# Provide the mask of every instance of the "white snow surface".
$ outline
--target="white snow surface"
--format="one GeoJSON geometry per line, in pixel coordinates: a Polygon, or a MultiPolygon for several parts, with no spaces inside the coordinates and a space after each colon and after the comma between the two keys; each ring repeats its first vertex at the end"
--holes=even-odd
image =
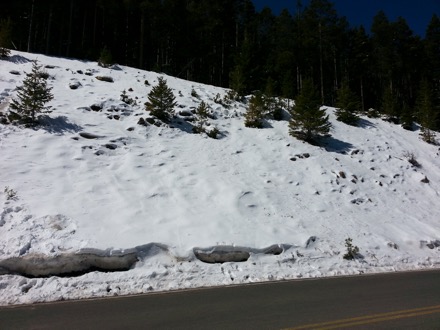
{"type": "Polygon", "coordinates": [[[44,125],[33,129],[0,124],[0,261],[15,257],[41,256],[49,258],[68,253],[75,254],[91,250],[103,255],[138,250],[138,262],[128,271],[109,272],[93,271],[80,276],[62,277],[30,278],[15,274],[0,275],[0,304],[5,305],[142,293],[187,288],[276,280],[435,268],[440,265],[440,206],[440,164],[439,147],[421,141],[419,130],[409,131],[380,119],[363,117],[358,128],[335,121],[334,108],[326,108],[333,126],[324,146],[312,146],[288,135],[288,121],[268,121],[265,129],[245,128],[243,115],[247,105],[235,102],[228,108],[213,101],[216,95],[224,96],[228,90],[127,67],[101,68],[96,63],[13,51],[11,60],[0,60],[0,111],[4,111],[35,59],[47,69],[54,98],[50,103],[53,111],[43,119],[44,125]],[[188,132],[190,124],[176,117],[170,127],[136,125],[140,117],[149,117],[144,108],[148,93],[157,82],[159,76],[163,76],[176,95],[176,113],[197,107],[202,100],[208,104],[216,118],[208,121],[222,133],[219,140],[188,132]],[[194,248],[227,250],[240,249],[249,251],[250,257],[246,262],[204,263],[195,257],[194,248]],[[363,257],[350,261],[343,258],[346,238],[351,238],[363,257]],[[278,255],[263,254],[259,249],[278,244],[284,251],[278,255]],[[119,98],[123,90],[138,103],[134,106],[126,105],[119,98]],[[412,167],[406,156],[413,153],[421,167],[412,167]],[[81,131],[98,135],[98,139],[80,138],[81,131]],[[96,80],[97,75],[113,77],[113,83],[96,80]],[[10,199],[2,190],[7,187],[17,193],[10,199]],[[102,111],[89,111],[93,104],[103,105],[102,111]],[[70,83],[81,83],[76,91],[69,88],[70,83]],[[200,98],[190,95],[193,88],[200,98]],[[112,144],[116,149],[108,149],[105,144],[112,144]],[[295,156],[309,153],[309,158],[295,156]],[[420,182],[425,176],[430,182],[420,182]]]}

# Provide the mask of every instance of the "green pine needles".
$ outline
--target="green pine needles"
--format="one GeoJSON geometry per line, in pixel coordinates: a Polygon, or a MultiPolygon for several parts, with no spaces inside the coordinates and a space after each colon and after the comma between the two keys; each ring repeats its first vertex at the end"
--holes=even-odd
{"type": "Polygon", "coordinates": [[[358,122],[359,118],[356,114],[359,110],[361,106],[359,101],[357,97],[350,89],[346,81],[341,88],[337,92],[336,112],[336,116],[337,120],[347,124],[355,126],[358,122]]]}
{"type": "Polygon", "coordinates": [[[177,103],[175,101],[175,97],[171,88],[168,87],[166,80],[162,77],[158,77],[158,84],[152,88],[151,92],[148,95],[148,102],[145,103],[146,109],[151,115],[156,117],[164,122],[169,122],[173,114],[173,110],[177,103]]]}
{"type": "Polygon", "coordinates": [[[353,260],[357,258],[360,258],[361,256],[359,253],[359,249],[358,247],[353,245],[352,243],[352,239],[351,238],[347,238],[345,241],[346,252],[343,256],[343,259],[349,260],[353,260]]]}
{"type": "Polygon", "coordinates": [[[11,45],[11,35],[12,23],[10,19],[6,19],[8,20],[1,20],[0,23],[0,58],[6,58],[11,55],[10,54],[10,50],[8,49],[11,45]]]}
{"type": "Polygon", "coordinates": [[[110,50],[106,47],[104,47],[101,51],[100,56],[98,60],[98,65],[102,67],[106,68],[110,67],[113,63],[113,61],[112,56],[110,50]]]}
{"type": "Polygon", "coordinates": [[[321,99],[311,79],[305,79],[301,91],[296,100],[295,105],[291,111],[291,119],[289,122],[289,134],[293,136],[308,142],[313,142],[315,138],[321,135],[326,135],[329,133],[331,126],[328,115],[326,115],[325,109],[321,109],[321,99]]]}
{"type": "Polygon", "coordinates": [[[42,69],[42,66],[35,61],[32,67],[32,71],[24,80],[22,85],[17,87],[17,99],[13,99],[10,105],[11,110],[15,110],[24,122],[36,123],[37,115],[44,112],[50,108],[45,105],[53,99],[53,95],[51,92],[52,88],[48,87],[46,79],[47,75],[42,69]]]}
{"type": "Polygon", "coordinates": [[[382,106],[382,111],[386,116],[388,120],[394,122],[398,122],[399,114],[400,116],[399,109],[400,111],[397,97],[395,93],[391,87],[386,87],[383,94],[381,108],[382,106]]]}
{"type": "Polygon", "coordinates": [[[266,107],[265,101],[261,93],[257,93],[257,94],[252,96],[249,102],[249,106],[245,114],[245,126],[253,128],[263,128],[263,120],[265,115],[266,107]]]}
{"type": "Polygon", "coordinates": [[[418,95],[416,102],[416,109],[419,122],[420,122],[423,140],[431,144],[435,144],[435,134],[433,130],[435,123],[436,115],[434,106],[432,89],[427,79],[423,79],[420,84],[418,95]]]}

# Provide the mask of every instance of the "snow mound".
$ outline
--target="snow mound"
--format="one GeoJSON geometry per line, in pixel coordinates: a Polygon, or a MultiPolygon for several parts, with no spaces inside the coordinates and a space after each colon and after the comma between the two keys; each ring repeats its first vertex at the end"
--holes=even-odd
{"type": "Polygon", "coordinates": [[[238,262],[248,261],[251,253],[257,254],[276,255],[281,254],[284,250],[282,246],[278,245],[273,245],[267,248],[259,249],[245,247],[227,246],[215,246],[207,248],[194,248],[193,251],[196,258],[203,262],[210,263],[238,262]]]}

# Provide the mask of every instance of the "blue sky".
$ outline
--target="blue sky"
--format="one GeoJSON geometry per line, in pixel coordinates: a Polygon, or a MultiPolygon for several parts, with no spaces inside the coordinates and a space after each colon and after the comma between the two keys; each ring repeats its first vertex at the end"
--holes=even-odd
{"type": "MultiPolygon", "coordinates": [[[[379,10],[383,10],[390,21],[395,21],[398,16],[403,16],[414,33],[424,37],[426,28],[434,14],[440,17],[440,0],[332,0],[339,15],[340,16],[346,16],[351,26],[357,26],[362,24],[369,32],[373,18],[379,10]]],[[[297,0],[253,0],[256,8],[259,11],[266,6],[271,8],[274,14],[278,15],[283,8],[287,8],[294,14],[297,0]]],[[[303,5],[309,3],[309,0],[302,0],[303,5]]]]}

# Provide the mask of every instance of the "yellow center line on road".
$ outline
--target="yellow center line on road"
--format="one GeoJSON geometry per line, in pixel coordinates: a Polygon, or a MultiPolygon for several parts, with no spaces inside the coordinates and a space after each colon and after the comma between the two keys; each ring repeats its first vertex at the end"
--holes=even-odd
{"type": "Polygon", "coordinates": [[[302,326],[290,328],[284,330],[293,330],[316,329],[334,329],[347,327],[359,325],[363,325],[372,323],[385,321],[419,316],[436,313],[440,313],[440,305],[435,305],[437,306],[432,306],[420,308],[403,310],[394,312],[383,313],[351,318],[344,319],[320,323],[310,324],[302,326]]]}

